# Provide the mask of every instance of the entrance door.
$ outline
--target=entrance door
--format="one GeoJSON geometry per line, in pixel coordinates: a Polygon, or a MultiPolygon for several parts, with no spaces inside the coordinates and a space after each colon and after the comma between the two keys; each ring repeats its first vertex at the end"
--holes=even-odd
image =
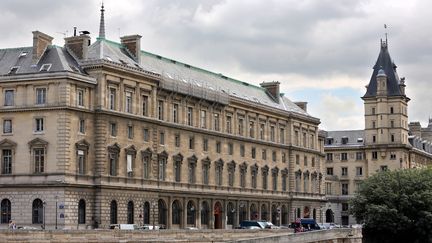
{"type": "Polygon", "coordinates": [[[222,208],[220,203],[218,202],[217,201],[214,207],[214,220],[215,218],[214,225],[214,229],[222,229],[222,208]]]}

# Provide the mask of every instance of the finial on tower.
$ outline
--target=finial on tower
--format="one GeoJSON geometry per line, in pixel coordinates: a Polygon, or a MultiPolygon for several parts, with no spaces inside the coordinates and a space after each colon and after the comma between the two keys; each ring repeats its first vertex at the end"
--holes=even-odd
{"type": "Polygon", "coordinates": [[[104,8],[103,1],[101,5],[101,11],[100,9],[101,13],[100,22],[99,34],[99,38],[105,38],[105,31],[104,14],[104,10],[105,12],[104,8]]]}

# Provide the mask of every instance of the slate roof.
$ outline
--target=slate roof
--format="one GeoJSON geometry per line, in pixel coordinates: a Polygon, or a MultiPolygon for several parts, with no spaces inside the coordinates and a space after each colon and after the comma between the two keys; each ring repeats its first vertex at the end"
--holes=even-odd
{"type": "Polygon", "coordinates": [[[363,130],[348,130],[344,131],[327,131],[326,141],[325,143],[325,147],[332,147],[347,146],[360,146],[364,145],[365,139],[365,131],[363,130]],[[348,140],[346,144],[342,144],[342,138],[347,138],[348,140]],[[333,141],[331,145],[327,144],[327,139],[333,139],[333,141]],[[361,138],[361,141],[358,139],[361,138]]]}
{"type": "Polygon", "coordinates": [[[9,73],[12,67],[20,66],[14,75],[25,74],[38,73],[43,64],[52,64],[48,72],[58,72],[63,71],[78,72],[82,73],[82,71],[77,63],[74,59],[64,48],[52,45],[47,47],[47,49],[40,59],[36,65],[32,65],[32,47],[25,47],[5,49],[0,49],[0,75],[10,75],[9,73]]]}
{"type": "Polygon", "coordinates": [[[390,56],[388,49],[387,41],[383,42],[382,40],[380,52],[377,60],[373,68],[373,72],[368,86],[366,94],[363,96],[364,98],[376,96],[377,92],[377,83],[376,76],[381,68],[387,76],[387,92],[388,96],[404,96],[399,86],[400,80],[396,70],[397,66],[394,63],[390,56]]]}
{"type": "Polygon", "coordinates": [[[219,91],[234,97],[239,98],[285,111],[293,112],[304,115],[311,116],[286,97],[282,95],[279,100],[281,102],[276,102],[267,94],[265,89],[248,83],[231,78],[177,61],[144,51],[141,51],[140,64],[135,61],[121,44],[107,40],[103,38],[98,38],[97,41],[90,46],[87,58],[91,60],[104,59],[115,62],[120,63],[134,67],[139,67],[145,70],[160,74],[161,76],[175,81],[209,89],[215,91],[219,91]]]}

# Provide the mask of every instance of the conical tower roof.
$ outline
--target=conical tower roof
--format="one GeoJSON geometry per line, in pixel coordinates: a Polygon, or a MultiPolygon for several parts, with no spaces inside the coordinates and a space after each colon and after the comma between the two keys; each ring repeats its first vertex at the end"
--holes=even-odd
{"type": "Polygon", "coordinates": [[[367,91],[363,98],[372,97],[377,96],[377,76],[382,69],[387,76],[387,96],[405,96],[403,92],[400,88],[400,80],[396,70],[397,66],[394,63],[391,58],[388,50],[387,41],[381,41],[381,49],[377,60],[373,68],[373,72],[368,86],[367,87],[367,91]]]}

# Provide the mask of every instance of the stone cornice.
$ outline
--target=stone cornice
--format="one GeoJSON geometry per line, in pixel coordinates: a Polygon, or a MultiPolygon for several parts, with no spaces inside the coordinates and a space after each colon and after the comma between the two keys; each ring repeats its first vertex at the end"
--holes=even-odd
{"type": "Polygon", "coordinates": [[[92,84],[97,84],[97,82],[95,78],[91,77],[85,75],[67,71],[63,71],[59,72],[45,72],[41,73],[23,74],[0,76],[0,82],[20,82],[35,81],[42,80],[63,79],[61,78],[67,79],[71,79],[92,84]]]}

